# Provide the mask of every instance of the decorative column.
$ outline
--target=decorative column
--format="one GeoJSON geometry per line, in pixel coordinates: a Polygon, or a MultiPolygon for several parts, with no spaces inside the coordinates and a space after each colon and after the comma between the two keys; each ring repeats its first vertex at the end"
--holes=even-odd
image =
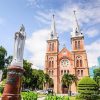
{"type": "Polygon", "coordinates": [[[20,95],[21,90],[22,76],[24,71],[23,66],[23,54],[25,42],[26,37],[25,33],[25,29],[23,25],[22,25],[19,32],[16,32],[15,35],[14,50],[14,54],[13,59],[10,66],[8,67],[7,74],[7,79],[6,84],[4,88],[3,94],[1,100],[21,100],[21,93],[20,95]]]}

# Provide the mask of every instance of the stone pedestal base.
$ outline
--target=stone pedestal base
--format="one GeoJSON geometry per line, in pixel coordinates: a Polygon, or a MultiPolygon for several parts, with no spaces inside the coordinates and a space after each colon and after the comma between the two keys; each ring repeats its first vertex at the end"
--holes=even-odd
{"type": "Polygon", "coordinates": [[[6,84],[3,92],[2,99],[0,100],[21,100],[21,94],[20,96],[21,86],[21,82],[22,78],[21,80],[24,70],[23,69],[17,66],[10,66],[12,67],[8,67],[7,78],[6,84]]]}

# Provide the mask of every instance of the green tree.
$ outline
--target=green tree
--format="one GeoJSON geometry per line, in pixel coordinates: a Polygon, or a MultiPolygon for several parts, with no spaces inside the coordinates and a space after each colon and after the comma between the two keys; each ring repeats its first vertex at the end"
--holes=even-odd
{"type": "Polygon", "coordinates": [[[3,69],[5,66],[5,60],[6,58],[5,57],[7,56],[7,52],[5,48],[1,46],[0,47],[0,69],[3,69]]]}
{"type": "Polygon", "coordinates": [[[24,70],[23,81],[23,88],[30,88],[31,80],[32,74],[32,70],[31,66],[32,64],[26,60],[23,60],[23,66],[24,70]]]}
{"type": "Polygon", "coordinates": [[[7,75],[7,67],[11,64],[12,58],[12,56],[8,56],[5,60],[5,67],[1,70],[3,70],[2,80],[5,79],[6,79],[7,75]]]}
{"type": "Polygon", "coordinates": [[[45,80],[45,76],[43,70],[39,70],[33,69],[32,72],[32,78],[31,76],[32,84],[32,88],[35,89],[43,89],[44,82],[45,80]]]}
{"type": "Polygon", "coordinates": [[[53,79],[51,78],[49,78],[49,88],[52,88],[54,86],[53,79]]]}
{"type": "Polygon", "coordinates": [[[8,67],[10,65],[13,58],[13,56],[8,56],[5,60],[6,66],[8,67]]]}
{"type": "Polygon", "coordinates": [[[64,74],[62,78],[62,85],[67,87],[68,89],[68,93],[70,93],[69,95],[71,95],[71,88],[72,83],[74,83],[75,82],[76,84],[77,78],[75,75],[70,74],[66,73],[68,74],[64,74]]]}
{"type": "Polygon", "coordinates": [[[50,78],[50,76],[46,73],[44,74],[45,78],[44,76],[45,81],[44,82],[46,89],[49,88],[50,88],[54,87],[54,83],[52,78],[50,78]]]}
{"type": "Polygon", "coordinates": [[[100,68],[96,68],[98,69],[94,69],[93,73],[94,71],[94,80],[97,82],[98,86],[99,94],[100,92],[100,68]]]}
{"type": "Polygon", "coordinates": [[[97,95],[97,84],[94,80],[89,77],[84,77],[79,81],[78,86],[78,93],[81,95],[77,96],[77,99],[81,100],[85,99],[83,100],[98,100],[96,99],[97,95]]]}
{"type": "Polygon", "coordinates": [[[45,79],[45,83],[47,83],[48,85],[50,77],[46,72],[44,75],[45,79]]]}
{"type": "Polygon", "coordinates": [[[45,80],[45,76],[43,70],[38,70],[38,76],[39,74],[38,83],[38,87],[39,89],[43,89],[43,85],[45,80]]]}

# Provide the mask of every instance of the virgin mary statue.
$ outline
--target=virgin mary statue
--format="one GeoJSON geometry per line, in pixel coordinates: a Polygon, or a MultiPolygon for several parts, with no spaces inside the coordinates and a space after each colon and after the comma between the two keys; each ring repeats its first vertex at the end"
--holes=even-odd
{"type": "Polygon", "coordinates": [[[11,66],[14,66],[23,67],[23,55],[25,42],[26,36],[25,29],[23,25],[20,27],[20,28],[19,32],[17,32],[15,33],[14,44],[14,50],[13,59],[11,63],[11,66]]]}

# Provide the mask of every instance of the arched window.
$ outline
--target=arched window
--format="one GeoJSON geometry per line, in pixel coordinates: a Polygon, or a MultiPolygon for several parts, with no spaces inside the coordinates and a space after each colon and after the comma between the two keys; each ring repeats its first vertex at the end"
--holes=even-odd
{"type": "Polygon", "coordinates": [[[83,70],[81,70],[81,76],[83,76],[83,70]]]}
{"type": "Polygon", "coordinates": [[[76,67],[82,67],[82,57],[81,56],[77,56],[76,59],[76,67]]]}
{"type": "Polygon", "coordinates": [[[61,70],[61,75],[63,75],[63,70],[61,70]]]}
{"type": "Polygon", "coordinates": [[[78,70],[77,73],[78,76],[80,76],[80,70],[78,70]]]}
{"type": "Polygon", "coordinates": [[[82,60],[80,60],[80,67],[82,67],[82,60]]]}
{"type": "Polygon", "coordinates": [[[78,41],[78,49],[80,49],[80,41],[78,41]]]}
{"type": "Polygon", "coordinates": [[[49,50],[50,52],[52,48],[52,44],[50,42],[49,46],[49,50]]]}
{"type": "Polygon", "coordinates": [[[79,67],[79,60],[77,58],[76,63],[76,67],[79,67]]]}
{"type": "Polygon", "coordinates": [[[77,49],[77,41],[75,41],[75,49],[77,49]]]}
{"type": "Polygon", "coordinates": [[[67,73],[69,73],[69,70],[67,70],[67,73]]]}
{"type": "Polygon", "coordinates": [[[50,76],[51,72],[49,69],[49,74],[50,76]]]}
{"type": "Polygon", "coordinates": [[[49,65],[47,66],[51,67],[54,67],[54,59],[55,58],[51,57],[49,59],[49,65]]]}
{"type": "Polygon", "coordinates": [[[49,51],[54,51],[54,43],[50,43],[49,46],[49,51]]]}
{"type": "Polygon", "coordinates": [[[51,67],[51,61],[49,61],[49,67],[51,67]]]}
{"type": "Polygon", "coordinates": [[[54,51],[54,43],[52,43],[52,51],[54,51]]]}
{"type": "Polygon", "coordinates": [[[53,69],[52,71],[52,76],[53,74],[53,69]]]}
{"type": "Polygon", "coordinates": [[[66,70],[64,70],[64,74],[66,74],[66,70]]]}
{"type": "Polygon", "coordinates": [[[52,67],[54,67],[54,61],[52,61],[52,67]]]}

